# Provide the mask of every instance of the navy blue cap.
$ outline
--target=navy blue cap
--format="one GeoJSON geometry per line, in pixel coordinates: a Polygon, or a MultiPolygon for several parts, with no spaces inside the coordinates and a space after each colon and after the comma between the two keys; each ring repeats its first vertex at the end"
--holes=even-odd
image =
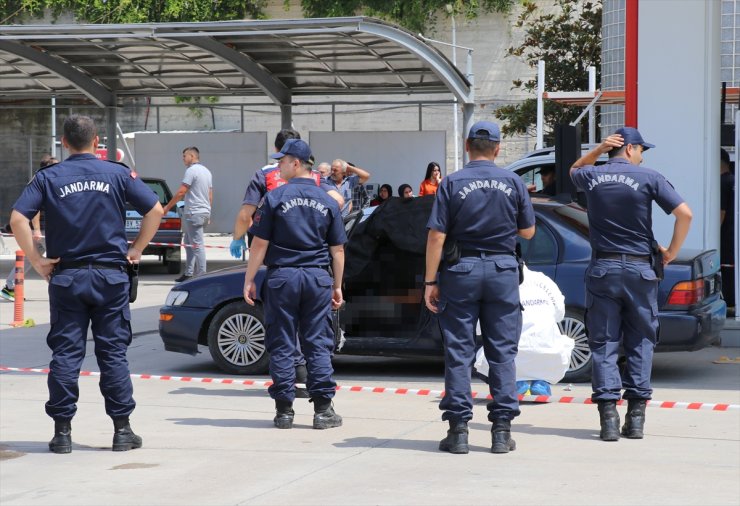
{"type": "Polygon", "coordinates": [[[468,139],[481,139],[499,142],[500,140],[500,131],[498,125],[492,122],[486,121],[478,121],[472,127],[468,135],[468,139]]]}
{"type": "Polygon", "coordinates": [[[635,128],[631,127],[623,127],[616,130],[614,134],[622,136],[624,141],[624,145],[630,144],[635,145],[641,145],[644,151],[655,147],[655,145],[645,142],[639,131],[635,128]]]}
{"type": "Polygon", "coordinates": [[[304,162],[308,162],[312,154],[310,147],[306,142],[300,139],[288,139],[280,150],[280,152],[270,155],[270,158],[279,159],[286,155],[292,156],[304,162]]]}

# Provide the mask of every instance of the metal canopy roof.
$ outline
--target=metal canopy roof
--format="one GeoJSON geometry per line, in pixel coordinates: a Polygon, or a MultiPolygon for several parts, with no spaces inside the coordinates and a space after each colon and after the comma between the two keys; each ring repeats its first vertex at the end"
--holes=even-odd
{"type": "Polygon", "coordinates": [[[378,20],[364,17],[347,18],[115,25],[24,25],[0,26],[0,99],[86,96],[101,107],[116,107],[118,97],[147,96],[190,96],[209,95],[267,96],[276,104],[288,107],[296,96],[399,94],[403,95],[451,93],[466,106],[473,108],[473,86],[444,55],[413,34],[378,20]]]}

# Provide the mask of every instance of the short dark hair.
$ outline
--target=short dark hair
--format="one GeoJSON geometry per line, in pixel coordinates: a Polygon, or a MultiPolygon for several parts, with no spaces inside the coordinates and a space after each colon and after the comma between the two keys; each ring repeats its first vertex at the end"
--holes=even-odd
{"type": "Polygon", "coordinates": [[[720,148],[720,159],[721,163],[727,164],[729,167],[730,163],[730,158],[729,154],[724,148],[720,148]]]}
{"type": "Polygon", "coordinates": [[[608,153],[608,158],[611,158],[610,159],[615,157],[620,156],[624,153],[628,145],[624,145],[619,148],[615,148],[611,149],[608,153]]]}
{"type": "Polygon", "coordinates": [[[440,169],[441,172],[441,168],[440,166],[437,162],[433,162],[433,161],[428,164],[425,175],[425,180],[427,180],[431,178],[433,169],[436,167],[440,169]]]}
{"type": "Polygon", "coordinates": [[[289,139],[301,139],[300,133],[293,129],[283,129],[278,132],[275,138],[274,145],[276,150],[280,151],[285,143],[289,139]]]}
{"type": "Polygon", "coordinates": [[[74,114],[69,116],[64,120],[63,127],[63,135],[70,147],[79,151],[89,146],[98,134],[96,125],[92,118],[82,115],[74,114]]]}
{"type": "Polygon", "coordinates": [[[45,154],[41,159],[39,164],[39,168],[42,169],[50,165],[54,164],[59,163],[58,159],[49,154],[45,154]]]}
{"type": "Polygon", "coordinates": [[[183,154],[187,153],[188,152],[193,152],[198,158],[199,156],[199,150],[198,148],[194,146],[191,146],[184,149],[183,150],[183,154]]]}
{"type": "Polygon", "coordinates": [[[467,138],[468,143],[469,151],[481,154],[488,157],[493,155],[496,149],[500,143],[497,141],[492,141],[487,139],[467,138]]]}
{"type": "Polygon", "coordinates": [[[398,188],[398,195],[399,197],[403,197],[403,194],[406,188],[412,189],[410,188],[412,188],[409,184],[403,183],[405,184],[401,184],[398,188]]]}

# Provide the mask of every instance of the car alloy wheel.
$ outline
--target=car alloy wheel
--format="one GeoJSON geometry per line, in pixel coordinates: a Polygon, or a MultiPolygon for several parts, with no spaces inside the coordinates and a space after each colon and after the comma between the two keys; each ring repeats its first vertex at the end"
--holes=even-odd
{"type": "Polygon", "coordinates": [[[569,367],[562,381],[567,382],[585,382],[590,381],[592,356],[588,343],[588,339],[585,322],[585,313],[581,310],[566,308],[565,318],[558,325],[562,334],[566,335],[575,341],[575,345],[571,355],[569,367]]]}
{"type": "Polygon", "coordinates": [[[265,331],[261,322],[251,315],[243,314],[237,314],[226,319],[219,329],[218,338],[218,345],[225,359],[237,366],[245,366],[255,363],[265,352],[265,331]]]}
{"type": "Polygon", "coordinates": [[[265,329],[261,306],[248,306],[245,301],[231,302],[219,310],[214,317],[209,326],[208,339],[209,350],[214,360],[220,368],[226,372],[236,374],[263,374],[267,372],[269,359],[265,343],[265,329]]]}

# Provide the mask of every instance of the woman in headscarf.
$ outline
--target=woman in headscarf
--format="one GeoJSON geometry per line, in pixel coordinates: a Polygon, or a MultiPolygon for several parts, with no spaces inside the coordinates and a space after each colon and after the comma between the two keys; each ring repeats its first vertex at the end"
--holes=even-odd
{"type": "Polygon", "coordinates": [[[392,187],[388,184],[383,184],[380,188],[377,195],[370,203],[371,207],[380,205],[391,198],[392,194],[392,187]]]}

